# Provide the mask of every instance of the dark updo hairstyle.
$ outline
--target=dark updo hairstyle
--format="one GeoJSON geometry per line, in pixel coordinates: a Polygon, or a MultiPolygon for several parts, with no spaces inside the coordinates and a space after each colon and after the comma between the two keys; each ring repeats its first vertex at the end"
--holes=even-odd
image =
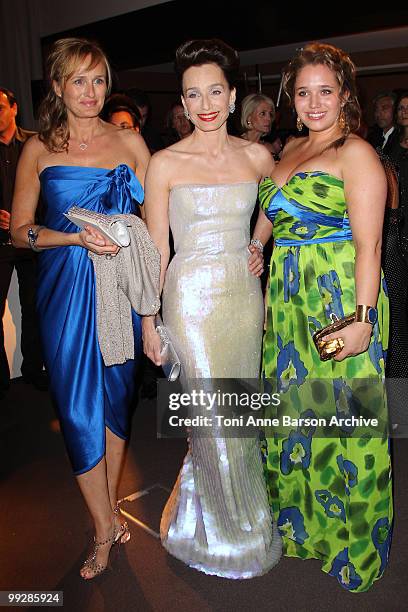
{"type": "Polygon", "coordinates": [[[189,68],[193,66],[200,66],[206,64],[216,64],[222,70],[230,89],[234,88],[238,76],[239,66],[239,57],[237,51],[221,40],[219,39],[199,39],[187,41],[176,50],[175,70],[181,87],[184,72],[189,68]]]}
{"type": "Polygon", "coordinates": [[[340,98],[344,103],[343,107],[345,122],[345,126],[341,137],[329,146],[337,148],[343,145],[350,132],[354,132],[358,130],[360,123],[361,115],[361,111],[357,96],[357,91],[355,77],[355,65],[347,54],[340,49],[328,44],[314,42],[308,44],[303,48],[299,49],[294,58],[290,61],[285,69],[283,80],[283,88],[290,101],[291,106],[294,107],[295,89],[296,78],[300,70],[309,65],[323,65],[328,67],[335,75],[340,87],[340,98]],[[349,97],[345,99],[348,91],[349,97]]]}

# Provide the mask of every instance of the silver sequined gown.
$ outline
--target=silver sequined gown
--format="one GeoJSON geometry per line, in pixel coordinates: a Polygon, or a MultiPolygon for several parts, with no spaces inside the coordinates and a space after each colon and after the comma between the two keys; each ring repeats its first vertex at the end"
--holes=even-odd
{"type": "MultiPolygon", "coordinates": [[[[248,272],[249,221],[257,198],[257,185],[254,181],[223,185],[181,185],[171,189],[169,213],[176,254],[168,267],[163,294],[163,319],[172,336],[182,363],[182,381],[188,391],[188,379],[195,378],[211,379],[218,378],[257,378],[259,374],[263,320],[263,301],[259,280],[248,272]]],[[[190,566],[206,573],[229,578],[248,578],[266,573],[278,560],[281,553],[280,538],[272,521],[265,485],[258,441],[252,438],[232,437],[230,428],[226,437],[221,427],[209,437],[202,437],[196,428],[189,433],[189,449],[176,483],[162,516],[161,537],[163,545],[170,553],[190,566]]]]}

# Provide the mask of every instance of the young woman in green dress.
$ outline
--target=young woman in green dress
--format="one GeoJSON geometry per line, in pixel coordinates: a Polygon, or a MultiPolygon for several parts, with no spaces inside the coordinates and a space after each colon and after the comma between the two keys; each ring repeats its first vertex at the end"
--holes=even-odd
{"type": "Polygon", "coordinates": [[[392,501],[390,455],[385,423],[384,362],[388,336],[388,303],[380,269],[382,228],[386,195],[386,179],[375,151],[352,131],[358,128],[360,111],[356,95],[354,65],[344,52],[329,45],[313,43],[300,50],[288,66],[284,78],[285,91],[296,111],[299,131],[305,125],[309,130],[308,136],[290,141],[272,177],[264,180],[260,187],[261,211],[253,237],[264,244],[274,232],[274,249],[270,269],[270,285],[267,297],[267,320],[263,354],[263,377],[280,392],[282,401],[279,416],[337,418],[339,426],[323,427],[293,421],[279,432],[267,432],[265,443],[265,465],[271,502],[287,556],[321,559],[323,571],[337,578],[341,586],[353,592],[366,591],[383,573],[388,560],[392,527],[392,501]],[[313,340],[313,333],[331,323],[333,317],[342,318],[356,311],[356,318],[352,324],[326,337],[334,340],[339,351],[333,359],[321,361],[313,340]],[[362,416],[379,418],[379,426],[366,427],[349,418],[362,416]]]}

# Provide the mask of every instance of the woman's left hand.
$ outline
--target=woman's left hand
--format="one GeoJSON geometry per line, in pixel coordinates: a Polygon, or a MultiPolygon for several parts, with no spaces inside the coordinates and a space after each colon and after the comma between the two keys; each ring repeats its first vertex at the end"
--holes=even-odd
{"type": "Polygon", "coordinates": [[[354,356],[364,352],[368,349],[373,328],[370,323],[355,322],[338,331],[324,337],[323,340],[332,340],[340,338],[343,342],[344,346],[340,352],[334,357],[334,360],[341,361],[350,356],[354,356]]]}
{"type": "Polygon", "coordinates": [[[97,231],[97,230],[90,226],[85,226],[79,233],[74,235],[79,241],[80,245],[94,253],[100,255],[105,255],[113,257],[116,256],[120,249],[120,247],[110,241],[97,231]]]}
{"type": "Polygon", "coordinates": [[[255,246],[250,244],[248,248],[251,254],[248,260],[248,264],[249,270],[254,276],[259,277],[261,276],[264,270],[264,260],[263,255],[259,249],[255,246]]]}

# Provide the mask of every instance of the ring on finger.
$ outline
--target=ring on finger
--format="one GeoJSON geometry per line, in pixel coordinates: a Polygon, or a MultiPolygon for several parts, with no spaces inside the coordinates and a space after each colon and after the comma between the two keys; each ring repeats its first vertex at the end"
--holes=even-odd
{"type": "Polygon", "coordinates": [[[344,348],[344,343],[343,339],[339,337],[340,338],[336,338],[335,342],[336,346],[336,351],[339,352],[344,348]]]}

